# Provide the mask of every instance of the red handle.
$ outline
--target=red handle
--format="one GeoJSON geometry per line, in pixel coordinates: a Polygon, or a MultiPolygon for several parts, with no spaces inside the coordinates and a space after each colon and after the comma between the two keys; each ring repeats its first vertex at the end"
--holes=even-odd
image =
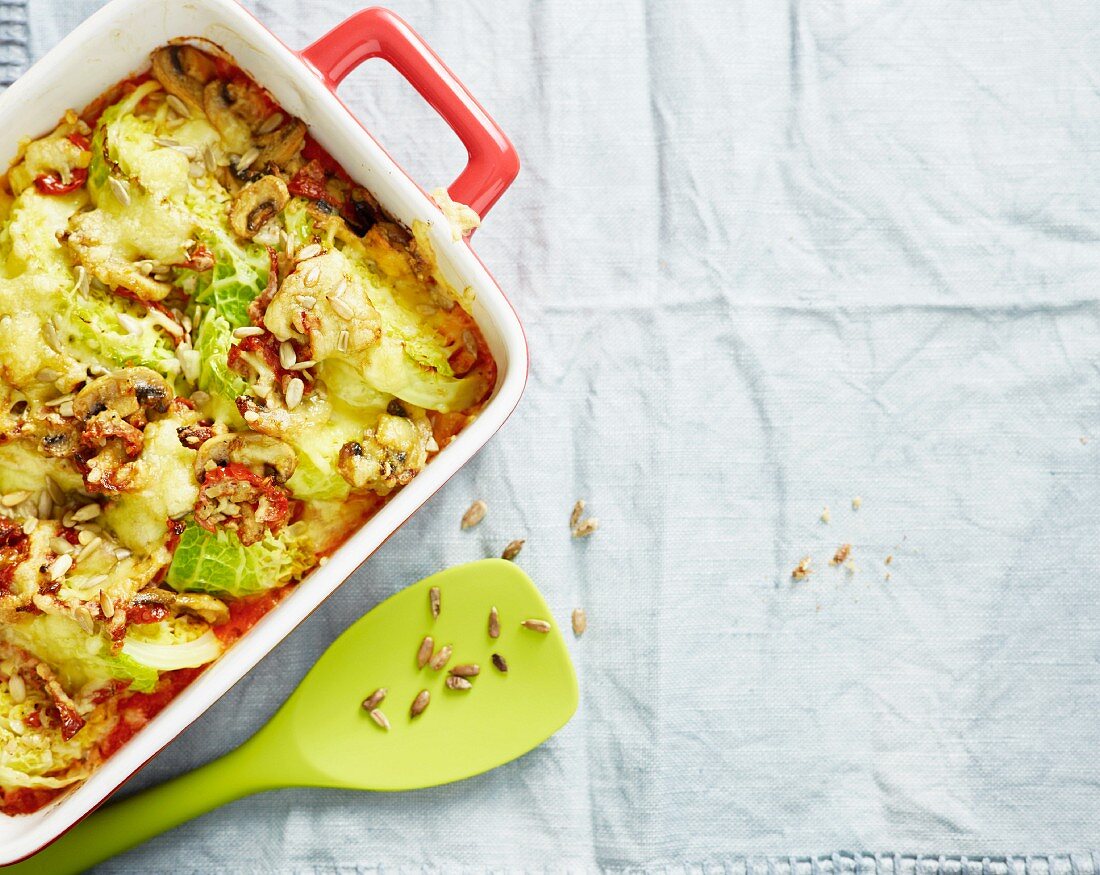
{"type": "Polygon", "coordinates": [[[367,59],[379,57],[390,63],[436,110],[458,136],[468,151],[468,164],[448,190],[452,200],[467,204],[482,218],[517,176],[519,160],[514,148],[502,131],[440,59],[402,19],[387,9],[372,7],[355,13],[301,52],[301,57],[320,74],[323,80],[333,92],[350,72],[367,59]]]}

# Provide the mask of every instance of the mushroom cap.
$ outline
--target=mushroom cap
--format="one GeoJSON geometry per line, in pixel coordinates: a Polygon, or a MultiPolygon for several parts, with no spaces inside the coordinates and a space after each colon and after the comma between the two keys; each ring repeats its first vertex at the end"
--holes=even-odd
{"type": "Polygon", "coordinates": [[[295,450],[287,443],[271,436],[252,432],[219,434],[204,442],[198,449],[195,464],[196,475],[201,481],[210,463],[220,467],[233,463],[243,465],[259,475],[272,474],[278,483],[285,483],[293,474],[297,466],[297,456],[295,450]]]}

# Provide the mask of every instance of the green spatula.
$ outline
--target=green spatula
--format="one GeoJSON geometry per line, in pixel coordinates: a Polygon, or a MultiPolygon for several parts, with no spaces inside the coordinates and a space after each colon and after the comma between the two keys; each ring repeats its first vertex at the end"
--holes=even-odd
{"type": "Polygon", "coordinates": [[[569,720],[578,705],[578,686],[563,638],[533,582],[512,563],[492,558],[442,571],[392,596],[354,624],[332,644],[269,723],[239,748],[199,769],[102,809],[38,854],[14,866],[0,868],[3,873],[76,873],[234,799],[272,789],[299,786],[388,791],[424,788],[470,777],[511,761],[539,745],[569,720]],[[447,643],[454,648],[450,663],[440,671],[416,666],[418,650],[425,635],[433,637],[437,653],[447,643]],[[481,670],[466,691],[447,687],[448,669],[472,662],[481,670]],[[389,690],[379,707],[391,725],[387,732],[361,706],[361,701],[381,686],[389,690]],[[430,703],[418,717],[410,717],[410,706],[421,690],[429,690],[430,703]],[[552,628],[547,634],[520,624],[529,619],[550,621],[552,628]],[[499,638],[489,637],[490,608],[499,611],[499,638]],[[439,587],[440,616],[433,618],[429,590],[439,587]],[[493,653],[505,658],[507,673],[494,666],[493,653]]]}

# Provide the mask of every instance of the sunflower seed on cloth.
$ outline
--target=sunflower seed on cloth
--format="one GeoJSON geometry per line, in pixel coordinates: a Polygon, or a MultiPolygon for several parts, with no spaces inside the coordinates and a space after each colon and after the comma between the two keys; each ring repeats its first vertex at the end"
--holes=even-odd
{"type": "Polygon", "coordinates": [[[599,524],[599,520],[593,516],[580,522],[572,531],[572,537],[577,538],[586,537],[597,531],[599,524]]]}
{"type": "Polygon", "coordinates": [[[510,542],[506,546],[502,552],[501,558],[512,562],[520,553],[525,543],[525,539],[517,539],[510,542]]]}
{"type": "Polygon", "coordinates": [[[484,518],[487,512],[488,506],[484,500],[478,499],[473,502],[464,514],[461,520],[461,528],[466,529],[471,528],[479,524],[484,518]]]}
{"type": "Polygon", "coordinates": [[[572,613],[572,627],[575,637],[581,637],[585,632],[587,628],[587,619],[585,610],[582,608],[575,608],[572,613]]]}

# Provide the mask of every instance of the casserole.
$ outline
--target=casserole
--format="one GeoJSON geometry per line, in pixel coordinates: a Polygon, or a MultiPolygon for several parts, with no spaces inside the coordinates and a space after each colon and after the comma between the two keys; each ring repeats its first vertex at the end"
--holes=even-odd
{"type": "Polygon", "coordinates": [[[457,239],[444,215],[363,130],[334,96],[335,85],[357,64],[372,56],[390,61],[436,107],[464,142],[470,154],[469,164],[450,189],[450,195],[483,216],[515,176],[519,166],[510,144],[447,70],[399,19],[380,9],[358,13],[298,56],[286,49],[242,9],[227,0],[181,3],[116,0],[91,18],[0,97],[0,154],[15,155],[19,135],[48,131],[67,108],[85,106],[103,90],[146,66],[150,51],[176,37],[198,37],[219,45],[290,113],[305,120],[315,138],[352,177],[373,193],[385,210],[407,227],[425,222],[439,270],[452,287],[474,292],[473,315],[497,364],[497,382],[480,416],[471,423],[413,479],[299,586],[76,790],[30,816],[0,819],[0,862],[12,862],[41,847],[101,802],[118,785],[212,703],[293,628],[491,436],[518,402],[526,374],[527,350],[517,318],[464,239],[457,239]]]}

